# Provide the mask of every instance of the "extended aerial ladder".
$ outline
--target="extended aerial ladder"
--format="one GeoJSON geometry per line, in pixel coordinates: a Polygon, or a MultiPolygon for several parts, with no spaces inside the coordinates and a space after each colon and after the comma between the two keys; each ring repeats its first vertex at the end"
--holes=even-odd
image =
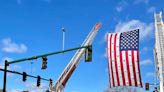
{"type": "Polygon", "coordinates": [[[154,22],[155,26],[155,45],[154,52],[155,62],[156,72],[159,79],[160,92],[164,92],[164,24],[162,18],[162,12],[161,11],[160,13],[154,14],[155,20],[155,24],[154,22]]]}
{"type": "MultiPolygon", "coordinates": [[[[71,76],[74,71],[80,62],[80,60],[84,54],[85,53],[85,49],[87,48],[83,48],[78,50],[77,51],[68,64],[65,68],[61,75],[59,77],[57,81],[56,82],[55,86],[53,86],[51,92],[62,92],[64,88],[65,87],[68,80],[71,76]]],[[[88,46],[92,44],[92,42],[101,26],[101,23],[97,23],[93,28],[85,40],[82,44],[81,46],[88,46]]]]}

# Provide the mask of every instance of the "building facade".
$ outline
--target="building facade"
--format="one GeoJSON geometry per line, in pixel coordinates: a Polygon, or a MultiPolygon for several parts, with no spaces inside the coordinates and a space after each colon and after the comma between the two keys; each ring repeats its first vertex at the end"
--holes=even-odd
{"type": "Polygon", "coordinates": [[[156,70],[156,74],[159,80],[159,82],[160,92],[164,92],[163,89],[164,91],[164,80],[163,82],[164,78],[164,26],[162,18],[162,12],[154,14],[155,21],[154,26],[155,24],[155,43],[154,54],[155,64],[156,70]]]}

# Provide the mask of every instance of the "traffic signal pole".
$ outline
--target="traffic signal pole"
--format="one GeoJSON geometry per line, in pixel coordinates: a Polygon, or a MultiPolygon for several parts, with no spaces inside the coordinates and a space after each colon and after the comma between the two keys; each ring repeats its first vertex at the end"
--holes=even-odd
{"type": "MultiPolygon", "coordinates": [[[[9,61],[5,60],[4,71],[4,81],[3,88],[3,92],[6,92],[6,86],[7,76],[7,72],[12,72],[14,71],[11,71],[7,70],[7,65],[8,67],[11,63],[12,64],[25,61],[30,60],[31,60],[44,57],[48,56],[62,53],[71,51],[80,49],[84,48],[88,48],[91,46],[89,45],[87,46],[83,46],[75,48],[73,48],[65,50],[54,52],[49,53],[36,56],[34,56],[27,58],[20,59],[8,62],[9,61]]],[[[26,76],[30,76],[33,77],[37,78],[37,77],[29,75],[26,76]]],[[[20,73],[16,72],[15,73],[19,74],[20,73]]],[[[2,70],[1,68],[0,70],[2,70]]],[[[45,80],[47,80],[46,78],[45,80]]]]}
{"type": "MultiPolygon", "coordinates": [[[[3,69],[0,68],[1,71],[4,71],[4,81],[3,88],[3,92],[6,92],[6,86],[7,76],[7,72],[14,73],[15,74],[22,75],[24,74],[16,71],[7,70],[7,60],[5,60],[5,68],[3,69]]],[[[28,77],[37,78],[36,76],[29,75],[27,74],[28,77]]],[[[49,79],[42,78],[40,79],[47,81],[51,81],[49,79]]]]}
{"type": "Polygon", "coordinates": [[[3,92],[6,92],[6,86],[7,76],[6,78],[7,74],[7,60],[5,60],[4,73],[4,81],[3,88],[3,92]]]}
{"type": "MultiPolygon", "coordinates": [[[[22,75],[24,74],[16,71],[6,70],[7,72],[16,74],[21,75],[22,75]]],[[[26,76],[34,78],[37,78],[37,76],[35,76],[27,74],[26,76]]],[[[51,81],[49,79],[42,78],[40,79],[47,81],[51,81]]],[[[0,71],[5,71],[5,70],[0,68],[0,71]]]]}
{"type": "Polygon", "coordinates": [[[89,45],[87,46],[85,46],[74,48],[69,49],[60,51],[54,52],[49,53],[36,56],[34,56],[27,58],[20,59],[9,62],[7,62],[7,66],[10,64],[21,62],[28,60],[31,60],[43,57],[53,55],[67,52],[80,49],[85,48],[87,48],[91,46],[89,45]]]}

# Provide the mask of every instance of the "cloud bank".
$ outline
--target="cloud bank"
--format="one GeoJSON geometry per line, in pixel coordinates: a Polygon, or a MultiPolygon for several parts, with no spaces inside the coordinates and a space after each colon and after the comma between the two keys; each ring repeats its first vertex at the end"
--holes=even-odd
{"type": "Polygon", "coordinates": [[[142,61],[141,60],[140,65],[149,65],[154,63],[149,59],[147,59],[142,61]]]}
{"type": "Polygon", "coordinates": [[[153,33],[154,28],[153,23],[146,23],[139,20],[134,19],[132,20],[123,22],[121,21],[116,25],[115,32],[124,32],[136,29],[140,29],[140,38],[141,40],[147,37],[152,35],[153,33]]]}
{"type": "Polygon", "coordinates": [[[28,50],[27,49],[26,45],[22,44],[18,44],[14,42],[9,38],[6,38],[2,40],[2,47],[3,45],[2,51],[10,53],[24,53],[28,50]]]}

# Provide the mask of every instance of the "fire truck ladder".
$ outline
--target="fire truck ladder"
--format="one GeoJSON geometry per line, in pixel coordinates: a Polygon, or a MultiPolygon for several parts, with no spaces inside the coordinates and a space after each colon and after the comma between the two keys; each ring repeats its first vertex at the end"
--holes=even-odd
{"type": "MultiPolygon", "coordinates": [[[[68,64],[65,68],[61,75],[59,77],[57,81],[56,82],[55,86],[53,86],[51,92],[63,92],[64,87],[65,87],[68,80],[71,76],[73,72],[76,68],[80,62],[80,60],[85,52],[85,49],[87,48],[83,48],[78,50],[77,51],[68,64]]],[[[97,23],[93,28],[85,40],[82,44],[81,46],[87,46],[92,44],[92,42],[101,26],[101,23],[97,23]]]]}

